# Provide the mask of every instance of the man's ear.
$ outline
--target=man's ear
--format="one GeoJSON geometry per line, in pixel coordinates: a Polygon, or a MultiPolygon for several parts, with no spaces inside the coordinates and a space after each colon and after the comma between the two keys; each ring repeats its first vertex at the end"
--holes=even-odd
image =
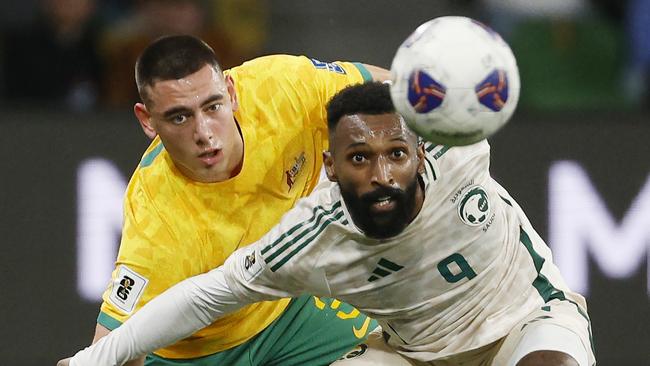
{"type": "Polygon", "coordinates": [[[157,134],[154,127],[151,122],[151,117],[146,107],[143,103],[136,103],[134,106],[134,113],[138,120],[146,136],[153,140],[157,134]]]}
{"type": "Polygon", "coordinates": [[[233,79],[230,75],[226,75],[225,78],[226,82],[227,90],[230,96],[232,109],[233,112],[237,111],[238,107],[238,100],[235,87],[234,86],[234,81],[233,79]]]}
{"type": "Polygon", "coordinates": [[[329,180],[333,182],[337,182],[338,178],[335,172],[334,165],[334,159],[331,152],[329,151],[324,151],[323,154],[323,161],[326,174],[329,180]]]}
{"type": "Polygon", "coordinates": [[[425,154],[424,143],[418,143],[417,152],[418,164],[418,168],[417,170],[420,175],[425,174],[426,171],[425,166],[425,154]]]}

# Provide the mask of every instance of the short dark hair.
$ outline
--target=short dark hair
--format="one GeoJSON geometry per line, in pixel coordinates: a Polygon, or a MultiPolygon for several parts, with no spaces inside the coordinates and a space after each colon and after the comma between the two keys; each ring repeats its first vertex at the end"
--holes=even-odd
{"type": "Polygon", "coordinates": [[[139,94],[143,101],[147,102],[146,86],[151,86],[158,81],[179,79],[198,71],[207,64],[213,67],[216,71],[222,72],[212,48],[200,39],[189,35],[172,35],[159,38],[146,47],[136,61],[135,70],[135,77],[139,94]]]}
{"type": "Polygon", "coordinates": [[[395,108],[392,102],[389,90],[389,85],[381,82],[367,82],[367,83],[352,85],[345,88],[336,94],[327,104],[327,115],[328,127],[330,132],[334,131],[339,121],[343,116],[357,114],[366,114],[373,115],[389,113],[395,113],[395,108]]]}

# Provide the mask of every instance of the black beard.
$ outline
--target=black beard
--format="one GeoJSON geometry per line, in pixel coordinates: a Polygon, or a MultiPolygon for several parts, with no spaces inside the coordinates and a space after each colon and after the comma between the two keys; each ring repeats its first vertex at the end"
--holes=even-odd
{"type": "Polygon", "coordinates": [[[341,193],[350,214],[356,226],[360,229],[369,237],[379,239],[386,239],[397,235],[403,231],[412,220],[416,203],[416,191],[419,183],[417,175],[405,190],[389,187],[381,187],[371,192],[359,196],[355,195],[352,191],[340,186],[341,193]],[[371,212],[370,207],[378,198],[388,196],[396,203],[394,210],[379,214],[371,212]]]}

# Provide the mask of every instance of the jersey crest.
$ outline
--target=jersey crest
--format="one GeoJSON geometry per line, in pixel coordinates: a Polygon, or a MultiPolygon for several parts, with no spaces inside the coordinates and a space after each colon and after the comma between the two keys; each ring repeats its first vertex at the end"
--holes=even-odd
{"type": "Polygon", "coordinates": [[[478,226],[483,224],[487,219],[490,213],[491,207],[487,193],[483,187],[476,185],[477,186],[470,187],[462,196],[458,205],[458,214],[462,222],[470,226],[478,226]]]}

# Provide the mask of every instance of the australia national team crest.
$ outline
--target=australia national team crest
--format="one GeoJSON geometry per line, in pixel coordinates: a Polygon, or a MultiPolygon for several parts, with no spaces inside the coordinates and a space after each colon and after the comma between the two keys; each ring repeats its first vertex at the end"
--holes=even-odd
{"type": "Polygon", "coordinates": [[[462,196],[458,205],[458,213],[461,221],[470,226],[479,226],[486,222],[490,214],[491,209],[488,195],[484,188],[478,185],[476,185],[469,188],[462,196]]]}

